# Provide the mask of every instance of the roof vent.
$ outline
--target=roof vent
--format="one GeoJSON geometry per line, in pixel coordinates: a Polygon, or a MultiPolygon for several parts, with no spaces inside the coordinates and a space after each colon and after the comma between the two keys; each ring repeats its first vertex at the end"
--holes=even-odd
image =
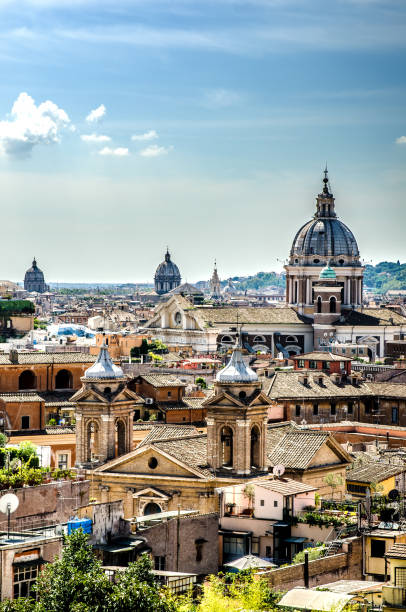
{"type": "Polygon", "coordinates": [[[19,359],[18,352],[16,349],[12,348],[9,353],[9,359],[12,364],[17,364],[19,363],[19,359]]]}

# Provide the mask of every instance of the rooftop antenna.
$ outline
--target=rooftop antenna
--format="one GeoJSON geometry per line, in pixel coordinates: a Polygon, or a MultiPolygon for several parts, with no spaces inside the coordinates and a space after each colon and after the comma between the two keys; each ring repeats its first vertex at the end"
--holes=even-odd
{"type": "Polygon", "coordinates": [[[8,493],[0,498],[0,512],[7,514],[7,540],[10,541],[10,518],[11,514],[15,512],[19,505],[19,500],[17,496],[12,493],[8,493]]]}

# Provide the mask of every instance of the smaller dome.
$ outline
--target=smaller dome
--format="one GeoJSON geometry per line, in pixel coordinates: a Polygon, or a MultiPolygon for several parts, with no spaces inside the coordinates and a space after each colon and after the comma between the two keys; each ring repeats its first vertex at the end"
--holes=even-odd
{"type": "Polygon", "coordinates": [[[84,378],[87,379],[114,379],[125,378],[123,370],[119,367],[113,364],[112,360],[108,351],[107,347],[104,343],[101,347],[97,360],[92,366],[85,371],[84,378]]]}
{"type": "Polygon", "coordinates": [[[336,280],[336,274],[333,268],[330,267],[329,262],[321,271],[319,277],[320,280],[326,279],[329,280],[336,280]]]}
{"type": "Polygon", "coordinates": [[[229,362],[224,368],[217,373],[216,377],[216,381],[222,383],[246,383],[258,381],[258,375],[248,366],[247,366],[243,358],[241,348],[240,346],[236,346],[234,349],[229,362]]]}

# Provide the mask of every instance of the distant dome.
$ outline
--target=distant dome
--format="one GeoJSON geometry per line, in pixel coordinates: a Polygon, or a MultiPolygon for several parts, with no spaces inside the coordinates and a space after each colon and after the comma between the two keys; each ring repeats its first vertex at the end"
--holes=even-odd
{"type": "Polygon", "coordinates": [[[116,379],[125,378],[123,370],[112,362],[111,358],[106,345],[102,345],[96,362],[89,368],[85,371],[84,378],[87,379],[116,379]]]}
{"type": "Polygon", "coordinates": [[[29,292],[43,293],[48,290],[48,286],[45,284],[44,275],[42,271],[37,267],[37,263],[35,257],[33,261],[31,267],[26,271],[24,279],[24,289],[29,292]]]}
{"type": "Polygon", "coordinates": [[[293,242],[291,252],[291,256],[304,256],[317,255],[322,257],[337,256],[341,255],[355,258],[359,258],[359,252],[356,240],[350,229],[343,223],[335,218],[316,218],[301,227],[297,233],[293,242]]]}
{"type": "Polygon", "coordinates": [[[336,280],[336,275],[335,270],[331,268],[329,264],[327,264],[321,271],[319,277],[320,280],[336,280]]]}
{"type": "Polygon", "coordinates": [[[240,345],[234,348],[234,349],[229,362],[224,368],[217,373],[216,378],[216,382],[227,383],[246,383],[258,381],[258,376],[245,362],[243,358],[240,345]]]}
{"type": "Polygon", "coordinates": [[[297,233],[294,239],[291,250],[291,258],[305,256],[334,257],[343,256],[351,259],[359,258],[359,253],[358,246],[353,234],[349,228],[337,218],[335,210],[335,200],[330,190],[328,175],[326,168],[323,181],[324,185],[322,193],[318,194],[317,201],[317,208],[313,219],[304,224],[297,233]]]}
{"type": "Polygon", "coordinates": [[[172,290],[181,284],[181,277],[179,269],[175,263],[171,261],[171,257],[169,251],[167,250],[164,261],[157,267],[154,279],[155,281],[155,290],[157,294],[162,295],[172,290]]]}

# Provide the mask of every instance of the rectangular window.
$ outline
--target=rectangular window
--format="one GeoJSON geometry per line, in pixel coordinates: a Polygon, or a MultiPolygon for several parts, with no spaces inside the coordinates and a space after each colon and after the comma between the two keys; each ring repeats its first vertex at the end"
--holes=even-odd
{"type": "Polygon", "coordinates": [[[154,569],[160,571],[165,571],[166,563],[166,557],[164,556],[154,556],[154,569]]]}
{"type": "Polygon", "coordinates": [[[309,368],[312,369],[317,369],[317,362],[312,360],[310,360],[309,363],[309,368]]]}
{"type": "Polygon", "coordinates": [[[348,406],[347,413],[352,415],[353,413],[353,402],[348,402],[348,406]]]}
{"type": "Polygon", "coordinates": [[[265,500],[261,499],[260,501],[260,505],[262,508],[265,504],[265,500]]]}
{"type": "Polygon", "coordinates": [[[304,360],[300,359],[298,361],[298,367],[300,368],[304,368],[304,360]]]}
{"type": "Polygon", "coordinates": [[[30,417],[28,416],[22,416],[21,421],[21,429],[29,429],[30,427],[30,417]]]}
{"type": "Polygon", "coordinates": [[[396,567],[395,570],[395,586],[405,588],[406,586],[406,568],[404,567],[396,567]]]}
{"type": "Polygon", "coordinates": [[[171,397],[172,396],[172,392],[170,391],[168,391],[167,394],[168,397],[171,397]]]}
{"type": "Polygon", "coordinates": [[[31,590],[38,576],[39,566],[38,564],[25,564],[17,564],[13,566],[13,583],[14,599],[22,597],[35,597],[35,593],[31,590]]]}
{"type": "Polygon", "coordinates": [[[314,416],[318,416],[319,412],[319,409],[318,404],[314,404],[313,407],[313,414],[314,416]]]}
{"type": "Polygon", "coordinates": [[[68,467],[68,454],[58,454],[58,468],[61,469],[67,469],[68,467]]]}
{"type": "Polygon", "coordinates": [[[274,500],[274,507],[278,507],[278,501],[276,500],[274,500]]]}
{"type": "Polygon", "coordinates": [[[223,548],[224,553],[229,555],[244,556],[245,552],[244,538],[238,538],[236,537],[228,536],[224,537],[223,548]]]}
{"type": "Polygon", "coordinates": [[[385,553],[385,540],[383,540],[371,539],[371,557],[374,557],[383,558],[385,553]]]}
{"type": "Polygon", "coordinates": [[[397,424],[398,422],[398,408],[395,406],[396,407],[392,407],[392,424],[397,424]]]}
{"type": "Polygon", "coordinates": [[[336,415],[336,406],[335,404],[331,404],[331,415],[334,416],[336,415]]]}
{"type": "Polygon", "coordinates": [[[296,417],[300,416],[301,414],[301,407],[300,405],[296,405],[295,408],[295,413],[296,417]]]}
{"type": "Polygon", "coordinates": [[[255,536],[252,537],[251,546],[251,553],[254,555],[259,555],[259,537],[255,536]]]}
{"type": "Polygon", "coordinates": [[[272,556],[272,550],[271,546],[266,546],[266,550],[265,555],[267,558],[271,558],[272,556]]]}

